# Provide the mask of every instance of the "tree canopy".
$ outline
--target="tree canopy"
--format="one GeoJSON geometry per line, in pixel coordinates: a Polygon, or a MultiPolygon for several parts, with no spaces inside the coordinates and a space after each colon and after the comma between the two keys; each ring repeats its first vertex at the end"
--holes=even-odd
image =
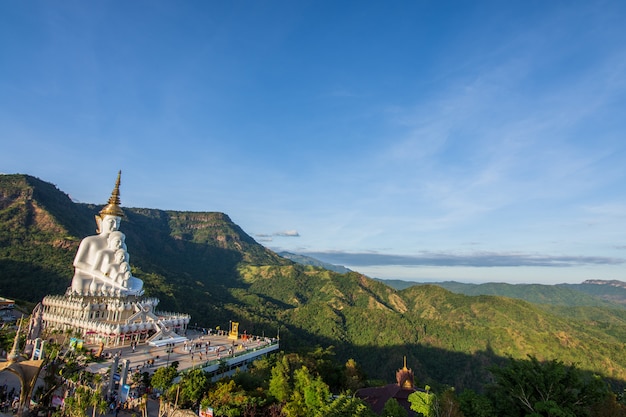
{"type": "Polygon", "coordinates": [[[490,393],[495,409],[496,415],[511,417],[576,417],[591,416],[593,408],[596,404],[603,402],[610,393],[606,384],[598,377],[585,375],[576,366],[567,365],[557,360],[541,362],[531,355],[527,360],[523,360],[510,358],[509,363],[505,366],[492,368],[491,371],[495,378],[495,382],[490,389],[490,393]]]}

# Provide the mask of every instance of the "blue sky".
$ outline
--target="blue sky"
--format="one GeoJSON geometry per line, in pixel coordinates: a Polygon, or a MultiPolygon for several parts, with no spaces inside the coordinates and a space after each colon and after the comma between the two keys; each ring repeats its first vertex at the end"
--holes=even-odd
{"type": "Polygon", "coordinates": [[[364,1],[24,1],[10,0],[0,2],[0,173],[27,173],[53,183],[77,201],[102,204],[109,197],[118,169],[122,170],[122,204],[127,207],[224,212],[259,242],[272,249],[303,253],[377,277],[423,281],[438,280],[558,283],[597,279],[626,279],[626,2],[618,1],[408,1],[386,2],[364,1]]]}

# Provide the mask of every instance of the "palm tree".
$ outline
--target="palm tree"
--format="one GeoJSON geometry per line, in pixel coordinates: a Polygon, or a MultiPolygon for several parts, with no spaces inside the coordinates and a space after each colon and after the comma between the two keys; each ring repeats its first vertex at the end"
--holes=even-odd
{"type": "Polygon", "coordinates": [[[82,386],[77,387],[72,395],[67,397],[64,402],[64,415],[71,417],[87,417],[86,412],[89,403],[90,391],[82,386]]]}
{"type": "Polygon", "coordinates": [[[143,395],[140,400],[139,407],[141,411],[142,415],[142,417],[148,417],[147,404],[148,406],[148,395],[147,393],[143,395]]]}
{"type": "Polygon", "coordinates": [[[92,417],[96,417],[96,415],[101,415],[106,414],[107,410],[107,403],[99,390],[95,391],[92,391],[89,397],[89,404],[92,408],[92,417]]]}
{"type": "Polygon", "coordinates": [[[102,394],[102,382],[103,380],[102,375],[98,374],[94,376],[95,389],[91,393],[89,397],[89,404],[92,408],[92,417],[96,417],[96,413],[100,415],[107,413],[107,403],[102,394]]]}

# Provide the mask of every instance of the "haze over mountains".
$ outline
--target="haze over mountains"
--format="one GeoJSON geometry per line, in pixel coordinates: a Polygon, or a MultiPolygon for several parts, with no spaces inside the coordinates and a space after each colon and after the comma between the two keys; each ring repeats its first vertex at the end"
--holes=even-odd
{"type": "Polygon", "coordinates": [[[289,252],[282,251],[277,254],[285,258],[293,261],[300,264],[314,266],[326,269],[332,271],[342,273],[350,272],[350,269],[340,265],[335,265],[327,263],[305,255],[293,253],[289,252]]]}
{"type": "MultiPolygon", "coordinates": [[[[402,290],[418,285],[437,285],[455,293],[475,296],[480,295],[495,295],[520,299],[539,304],[551,304],[569,306],[603,306],[609,308],[626,307],[626,282],[615,280],[587,280],[579,284],[569,284],[565,283],[553,285],[532,284],[486,283],[478,284],[449,281],[441,282],[422,282],[373,278],[397,290],[402,290]]],[[[305,255],[286,252],[277,252],[281,256],[303,265],[309,265],[321,267],[329,270],[342,273],[348,272],[351,270],[341,265],[330,264],[305,255]]]]}
{"type": "MultiPolygon", "coordinates": [[[[626,382],[626,311],[623,307],[625,289],[612,282],[553,286],[473,285],[453,283],[423,284],[400,289],[398,282],[376,281],[354,271],[337,272],[324,268],[296,263],[260,245],[223,213],[209,212],[187,212],[123,207],[126,216],[122,222],[134,275],[144,280],[146,294],[161,299],[160,309],[186,312],[192,315],[192,323],[210,327],[227,326],[229,320],[240,321],[240,329],[255,334],[275,335],[280,331],[282,348],[289,350],[314,346],[333,347],[339,360],[354,358],[371,377],[391,380],[405,355],[421,386],[426,383],[481,388],[488,379],[487,367],[508,356],[524,358],[529,353],[541,359],[557,359],[578,364],[582,369],[599,373],[617,385],[626,382]]],[[[0,175],[0,295],[34,305],[46,294],[63,294],[71,281],[73,256],[82,237],[93,233],[98,205],[76,203],[53,185],[29,175],[0,175]]],[[[285,254],[302,262],[309,260],[285,254]]]]}

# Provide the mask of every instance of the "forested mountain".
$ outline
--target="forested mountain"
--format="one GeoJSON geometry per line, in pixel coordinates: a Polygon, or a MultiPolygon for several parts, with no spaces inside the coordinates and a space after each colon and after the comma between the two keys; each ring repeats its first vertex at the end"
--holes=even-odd
{"type": "Polygon", "coordinates": [[[539,304],[547,304],[571,307],[585,306],[613,308],[626,308],[626,283],[619,281],[586,281],[581,284],[561,284],[553,285],[531,284],[485,283],[481,284],[463,283],[452,281],[425,283],[397,280],[378,280],[398,290],[409,288],[416,285],[436,285],[455,293],[473,296],[484,295],[495,295],[519,299],[539,304]]]}
{"type": "MultiPolygon", "coordinates": [[[[553,310],[523,301],[496,296],[469,296],[456,294],[434,285],[414,286],[400,291],[355,272],[339,273],[316,267],[300,265],[281,257],[257,243],[223,213],[166,211],[123,207],[126,217],[122,222],[134,275],[144,280],[146,294],[161,299],[159,309],[186,312],[192,315],[192,324],[227,327],[229,320],[240,321],[240,330],[258,334],[275,335],[280,328],[281,347],[289,350],[318,345],[334,346],[338,360],[355,359],[371,377],[391,381],[405,356],[420,385],[427,383],[479,388],[489,379],[486,368],[508,356],[524,358],[530,353],[540,359],[557,359],[578,364],[581,369],[597,372],[617,383],[626,382],[626,354],[623,343],[626,338],[626,310],[600,307],[579,307],[574,311],[553,310]]],[[[94,216],[102,207],[76,203],[52,185],[28,175],[0,175],[0,295],[36,304],[46,294],[63,293],[71,283],[73,258],[80,240],[95,231],[94,216]]]]}
{"type": "Polygon", "coordinates": [[[611,280],[613,281],[595,280],[587,280],[580,284],[560,284],[560,286],[565,286],[573,289],[613,303],[616,303],[626,307],[626,282],[611,280]]]}

